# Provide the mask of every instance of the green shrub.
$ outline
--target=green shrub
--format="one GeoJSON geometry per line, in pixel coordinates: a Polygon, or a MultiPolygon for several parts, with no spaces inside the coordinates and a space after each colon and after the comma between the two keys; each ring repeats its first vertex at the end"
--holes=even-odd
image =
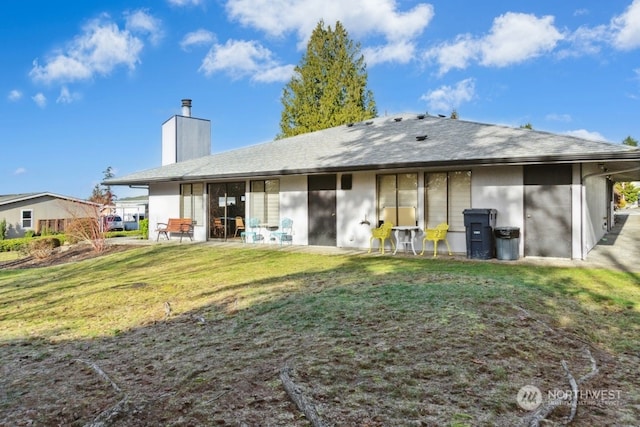
{"type": "Polygon", "coordinates": [[[34,230],[30,229],[31,230],[26,230],[24,234],[24,237],[29,238],[33,238],[36,234],[34,230]]]}
{"type": "Polygon", "coordinates": [[[149,238],[149,221],[148,219],[144,219],[139,221],[139,230],[141,234],[143,239],[146,240],[149,238]]]}
{"type": "Polygon", "coordinates": [[[20,251],[26,248],[27,243],[31,241],[31,238],[12,238],[14,239],[0,240],[0,252],[20,251]]]}
{"type": "Polygon", "coordinates": [[[2,219],[1,221],[0,219],[0,241],[3,240],[5,240],[6,236],[7,224],[6,219],[2,219]]]}
{"type": "MultiPolygon", "coordinates": [[[[29,251],[29,245],[33,242],[39,240],[46,239],[52,237],[38,237],[34,238],[28,237],[23,237],[21,238],[13,238],[4,240],[0,240],[0,252],[17,252],[22,251],[26,253],[29,251]]],[[[59,234],[55,236],[59,243],[58,246],[64,244],[67,239],[65,235],[59,234]]]]}

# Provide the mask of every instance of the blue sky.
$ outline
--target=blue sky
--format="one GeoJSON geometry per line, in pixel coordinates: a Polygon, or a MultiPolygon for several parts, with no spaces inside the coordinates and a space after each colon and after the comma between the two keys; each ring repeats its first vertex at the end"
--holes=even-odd
{"type": "MultiPolygon", "coordinates": [[[[327,26],[341,20],[353,40],[361,44],[380,117],[406,111],[448,115],[455,108],[461,119],[515,126],[531,123],[535,129],[620,143],[628,135],[640,140],[640,0],[587,0],[471,1],[352,0],[112,0],[108,2],[13,1],[4,3],[0,21],[0,40],[4,49],[0,74],[0,124],[3,152],[0,164],[0,194],[47,191],[86,199],[110,165],[118,176],[161,165],[161,124],[181,109],[181,98],[193,99],[192,115],[212,121],[212,153],[272,140],[279,130],[282,90],[302,56],[309,35],[321,18],[327,26]]],[[[124,197],[141,193],[124,187],[114,187],[115,195],[124,197]]]]}

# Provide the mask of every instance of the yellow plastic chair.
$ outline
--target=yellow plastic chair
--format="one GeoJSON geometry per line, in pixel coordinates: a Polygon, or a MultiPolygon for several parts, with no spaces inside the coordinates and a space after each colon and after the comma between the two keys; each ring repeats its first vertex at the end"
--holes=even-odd
{"type": "Polygon", "coordinates": [[[427,229],[425,236],[423,240],[423,247],[422,251],[419,255],[423,255],[425,251],[425,246],[427,241],[433,241],[434,248],[434,252],[433,257],[437,257],[437,248],[439,240],[443,240],[446,244],[448,250],[448,254],[452,256],[452,253],[448,242],[446,238],[449,226],[445,223],[441,223],[433,229],[427,229]]]}
{"type": "Polygon", "coordinates": [[[395,250],[395,245],[392,238],[391,238],[393,223],[389,222],[385,222],[379,227],[371,230],[370,247],[368,253],[371,253],[372,249],[373,239],[380,239],[380,253],[384,254],[384,250],[385,240],[389,240],[393,249],[395,250]]]}

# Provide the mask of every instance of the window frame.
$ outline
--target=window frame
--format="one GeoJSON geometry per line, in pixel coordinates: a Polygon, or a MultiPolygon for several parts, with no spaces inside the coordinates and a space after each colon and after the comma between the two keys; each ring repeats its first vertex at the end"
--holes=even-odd
{"type": "Polygon", "coordinates": [[[204,183],[187,183],[183,184],[180,184],[180,216],[183,218],[188,218],[192,219],[194,225],[203,224],[204,222],[204,183]]]}
{"type": "Polygon", "coordinates": [[[424,173],[424,224],[425,228],[433,228],[442,222],[446,222],[449,226],[449,231],[465,231],[463,210],[471,207],[471,180],[472,174],[471,170],[452,170],[450,171],[433,171],[424,173]],[[430,197],[430,185],[432,181],[429,177],[438,175],[443,177],[444,188],[434,189],[432,190],[441,193],[430,197]],[[441,206],[435,206],[439,211],[433,214],[434,206],[428,202],[434,199],[436,203],[439,201],[445,205],[444,211],[441,206]],[[458,181],[456,177],[464,177],[464,181],[458,181]],[[461,186],[464,186],[463,190],[466,194],[460,194],[461,186]],[[430,223],[430,218],[438,218],[431,221],[430,223]]]}
{"type": "Polygon", "coordinates": [[[418,172],[402,172],[396,173],[380,174],[376,175],[376,226],[380,226],[385,220],[384,208],[391,208],[395,209],[395,218],[390,219],[395,225],[399,224],[400,208],[413,208],[413,215],[417,218],[419,200],[418,195],[419,193],[418,172]],[[387,185],[393,181],[393,188],[388,192],[382,188],[385,184],[387,185]],[[413,188],[407,188],[403,184],[411,183],[413,188]]]}
{"type": "Polygon", "coordinates": [[[249,184],[249,218],[258,218],[259,223],[271,226],[278,226],[280,219],[280,179],[276,179],[251,180],[249,184]]]}
{"type": "Polygon", "coordinates": [[[33,209],[22,209],[21,212],[20,210],[21,214],[20,220],[21,228],[29,230],[34,229],[33,225],[34,221],[33,209]],[[29,217],[25,218],[25,213],[29,213],[29,217]],[[27,222],[28,220],[29,225],[25,225],[26,220],[27,222]]]}

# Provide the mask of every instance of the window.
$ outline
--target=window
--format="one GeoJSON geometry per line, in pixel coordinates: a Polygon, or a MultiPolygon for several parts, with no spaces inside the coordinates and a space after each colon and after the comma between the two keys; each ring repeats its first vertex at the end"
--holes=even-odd
{"type": "Polygon", "coordinates": [[[33,211],[31,210],[22,210],[21,213],[21,227],[24,229],[32,229],[33,227],[33,211]]]}
{"type": "Polygon", "coordinates": [[[260,223],[276,226],[279,224],[279,180],[278,179],[267,180],[251,181],[250,186],[250,217],[258,219],[260,223]]]}
{"type": "Polygon", "coordinates": [[[377,175],[378,203],[378,225],[385,221],[389,221],[397,225],[416,225],[416,209],[418,202],[417,181],[418,175],[414,173],[400,174],[377,175]]]}
{"type": "Polygon", "coordinates": [[[341,189],[344,190],[351,190],[352,188],[352,174],[342,174],[341,177],[341,189]]]}
{"type": "Polygon", "coordinates": [[[181,218],[191,218],[195,224],[203,224],[204,220],[203,191],[204,185],[200,183],[195,184],[181,184],[181,218]]]}
{"type": "Polygon", "coordinates": [[[426,193],[425,200],[426,222],[425,227],[432,228],[443,222],[449,223],[449,231],[465,231],[463,210],[471,207],[471,171],[454,171],[451,172],[425,173],[425,183],[426,193]]]}

